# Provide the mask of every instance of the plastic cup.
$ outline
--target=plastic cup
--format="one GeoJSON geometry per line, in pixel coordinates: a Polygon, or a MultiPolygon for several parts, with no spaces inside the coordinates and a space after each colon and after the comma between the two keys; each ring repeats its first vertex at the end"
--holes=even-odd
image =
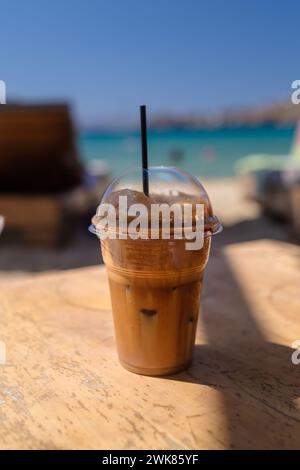
{"type": "MultiPolygon", "coordinates": [[[[127,194],[131,202],[137,202],[136,195],[140,195],[139,202],[167,201],[171,204],[179,200],[181,205],[197,201],[204,205],[204,235],[203,246],[196,250],[186,250],[186,238],[176,239],[172,230],[169,239],[164,239],[161,230],[158,239],[149,238],[145,239],[119,238],[119,232],[116,239],[107,238],[101,240],[102,255],[107,269],[111,298],[117,346],[120,363],[127,369],[138,374],[158,376],[173,374],[187,368],[192,360],[200,303],[204,272],[209,256],[212,235],[219,232],[222,228],[218,220],[213,214],[208,196],[199,180],[184,172],[174,168],[154,167],[148,169],[149,183],[149,198],[143,195],[140,180],[140,170],[136,169],[127,173],[116,180],[109,186],[101,201],[116,204],[116,195],[127,194]]],[[[93,223],[97,226],[97,218],[93,217],[93,223]]]]}

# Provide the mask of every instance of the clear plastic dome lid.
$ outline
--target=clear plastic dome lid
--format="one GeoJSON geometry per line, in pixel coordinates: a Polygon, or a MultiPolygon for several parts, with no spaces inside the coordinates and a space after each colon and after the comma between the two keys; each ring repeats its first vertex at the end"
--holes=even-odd
{"type": "MultiPolygon", "coordinates": [[[[128,206],[134,204],[142,204],[149,208],[153,204],[161,204],[166,203],[170,205],[176,203],[183,206],[189,204],[203,204],[204,208],[204,228],[207,236],[220,232],[222,229],[220,222],[214,214],[210,200],[206,191],[199,179],[188,173],[180,169],[173,167],[150,167],[146,171],[139,167],[128,170],[118,177],[108,186],[101,199],[101,204],[111,204],[117,208],[119,203],[119,196],[127,196],[128,206]],[[146,178],[148,182],[148,195],[143,183],[143,182],[146,178]]],[[[97,215],[92,218],[93,225],[97,225],[97,215]]]]}

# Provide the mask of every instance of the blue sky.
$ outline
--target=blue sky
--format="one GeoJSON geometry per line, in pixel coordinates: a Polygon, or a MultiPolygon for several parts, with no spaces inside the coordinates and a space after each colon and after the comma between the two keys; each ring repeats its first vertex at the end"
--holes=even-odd
{"type": "Polygon", "coordinates": [[[146,103],[151,112],[187,112],[210,111],[260,103],[288,97],[292,80],[300,79],[299,57],[300,53],[300,1],[245,0],[68,0],[0,0],[1,14],[0,43],[0,79],[6,80],[8,97],[27,99],[70,99],[79,121],[85,123],[117,119],[129,119],[136,115],[138,103],[146,103]]]}

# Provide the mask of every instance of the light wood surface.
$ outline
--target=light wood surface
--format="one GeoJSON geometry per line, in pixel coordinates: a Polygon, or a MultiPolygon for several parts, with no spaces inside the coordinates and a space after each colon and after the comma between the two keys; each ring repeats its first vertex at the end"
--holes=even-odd
{"type": "Polygon", "coordinates": [[[109,296],[105,270],[99,267],[60,272],[12,282],[5,282],[0,285],[0,340],[6,343],[7,365],[0,365],[0,448],[5,449],[96,449],[153,449],[300,448],[300,366],[291,364],[292,342],[300,337],[300,247],[272,241],[257,241],[227,247],[221,250],[213,250],[207,271],[194,362],[188,371],[168,378],[154,378],[135,375],[123,369],[118,362],[115,349],[109,296]]]}

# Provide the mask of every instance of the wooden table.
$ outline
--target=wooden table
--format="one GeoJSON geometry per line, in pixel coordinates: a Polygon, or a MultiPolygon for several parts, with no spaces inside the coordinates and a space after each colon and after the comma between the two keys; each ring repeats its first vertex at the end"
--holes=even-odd
{"type": "Polygon", "coordinates": [[[110,301],[104,268],[97,267],[44,275],[21,281],[2,283],[0,287],[0,339],[6,343],[8,362],[0,367],[0,447],[7,449],[59,449],[63,448],[150,449],[300,448],[300,366],[291,364],[292,342],[300,337],[300,248],[292,245],[268,241],[258,241],[230,246],[222,250],[213,250],[207,273],[194,362],[187,372],[167,378],[144,377],[129,373],[118,364],[114,342],[110,301]]]}

